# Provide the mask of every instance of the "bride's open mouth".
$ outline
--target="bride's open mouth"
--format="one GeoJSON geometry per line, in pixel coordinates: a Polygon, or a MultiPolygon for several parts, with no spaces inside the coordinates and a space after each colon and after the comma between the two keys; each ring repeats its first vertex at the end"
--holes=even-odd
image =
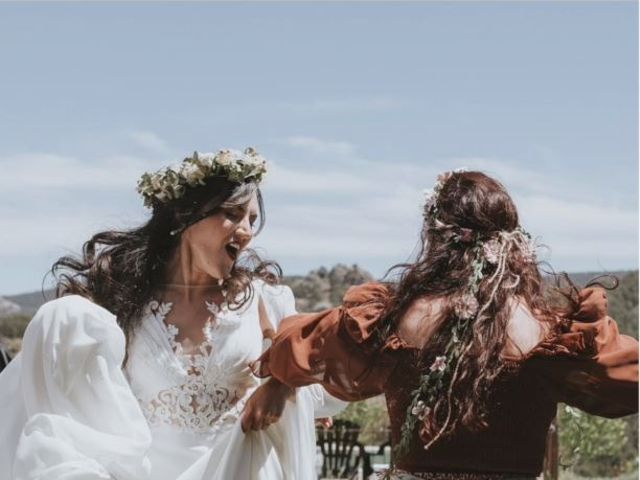
{"type": "Polygon", "coordinates": [[[230,258],[234,261],[236,261],[240,252],[240,247],[238,243],[236,242],[231,242],[225,245],[225,249],[230,258]]]}

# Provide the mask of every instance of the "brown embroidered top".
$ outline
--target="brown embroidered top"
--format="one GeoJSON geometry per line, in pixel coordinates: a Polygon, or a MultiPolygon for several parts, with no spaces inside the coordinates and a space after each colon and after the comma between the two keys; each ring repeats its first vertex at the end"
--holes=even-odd
{"type": "MultiPolygon", "coordinates": [[[[615,321],[607,316],[607,300],[605,291],[596,287],[580,291],[580,310],[570,318],[562,319],[536,347],[521,358],[505,358],[507,368],[492,392],[487,428],[479,432],[461,431],[438,441],[426,452],[417,438],[411,452],[398,462],[398,467],[409,472],[486,472],[536,476],[541,472],[547,431],[555,415],[557,402],[562,402],[596,415],[616,417],[634,413],[638,411],[638,342],[633,338],[619,334],[615,321]]],[[[389,290],[383,284],[371,283],[349,289],[342,306],[317,313],[297,315],[284,320],[271,348],[262,357],[258,369],[260,376],[272,375],[282,382],[295,387],[319,382],[333,395],[345,400],[354,401],[385,393],[391,423],[392,443],[398,443],[412,389],[416,388],[419,375],[415,360],[417,350],[395,334],[391,335],[382,348],[374,348],[372,334],[389,297],[389,290]]]]}

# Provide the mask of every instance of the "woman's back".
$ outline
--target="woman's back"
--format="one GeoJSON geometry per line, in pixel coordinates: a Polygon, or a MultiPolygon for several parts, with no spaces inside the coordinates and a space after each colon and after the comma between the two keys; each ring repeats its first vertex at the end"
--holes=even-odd
{"type": "MultiPolygon", "coordinates": [[[[504,370],[495,382],[489,397],[486,428],[474,432],[461,427],[450,436],[442,438],[426,452],[417,436],[409,453],[398,461],[398,467],[411,472],[500,472],[516,476],[534,477],[541,469],[547,431],[555,414],[556,404],[552,394],[544,386],[540,378],[521,361],[541,342],[549,329],[548,324],[537,319],[520,300],[513,298],[509,301],[512,305],[507,327],[507,341],[504,348],[504,370]]],[[[399,444],[406,412],[411,402],[411,394],[418,386],[417,380],[421,373],[417,365],[421,357],[433,360],[440,352],[421,351],[442,323],[445,300],[441,298],[420,298],[413,303],[399,321],[397,334],[407,344],[407,348],[385,388],[385,394],[390,418],[393,444],[399,444]]]]}
{"type": "MultiPolygon", "coordinates": [[[[398,322],[397,333],[407,344],[418,349],[422,349],[444,320],[443,316],[446,300],[442,297],[420,297],[413,302],[398,322]]],[[[540,320],[534,316],[523,300],[513,297],[509,300],[511,312],[507,324],[507,340],[504,350],[504,356],[511,359],[526,355],[530,351],[541,341],[549,330],[549,323],[540,320]]]]}
{"type": "MultiPolygon", "coordinates": [[[[540,322],[523,308],[514,308],[508,324],[512,341],[523,351],[513,358],[508,347],[502,357],[503,371],[493,383],[487,399],[486,427],[475,431],[460,427],[440,438],[425,451],[425,440],[415,431],[407,455],[396,457],[396,466],[425,478],[500,478],[535,477],[541,472],[547,433],[559,401],[600,416],[617,417],[637,412],[638,345],[635,339],[619,334],[616,324],[607,314],[606,295],[602,289],[591,288],[579,292],[577,311],[550,322],[540,322]]],[[[385,394],[391,424],[392,446],[400,445],[402,438],[402,429],[412,404],[412,396],[424,374],[419,364],[423,335],[431,335],[437,322],[437,303],[422,300],[412,305],[399,329],[388,334],[383,344],[379,344],[377,334],[392,293],[385,284],[371,283],[349,289],[342,306],[314,314],[296,315],[285,320],[271,349],[261,358],[260,375],[270,375],[293,387],[319,382],[332,394],[345,400],[358,400],[381,394],[385,394]],[[424,315],[432,315],[436,320],[423,322],[424,315]]],[[[422,362],[427,365],[441,352],[434,351],[422,362]]],[[[471,400],[475,400],[474,390],[464,390],[471,400]]]]}

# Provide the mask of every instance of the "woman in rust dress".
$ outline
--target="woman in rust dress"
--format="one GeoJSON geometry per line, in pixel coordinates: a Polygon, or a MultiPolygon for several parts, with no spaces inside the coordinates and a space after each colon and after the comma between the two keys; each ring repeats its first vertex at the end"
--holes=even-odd
{"type": "MultiPolygon", "coordinates": [[[[385,394],[390,418],[395,468],[387,474],[389,478],[478,479],[535,478],[542,470],[546,436],[559,401],[604,417],[617,417],[638,412],[638,342],[619,333],[615,321],[607,316],[607,294],[602,288],[567,291],[564,308],[553,307],[543,294],[544,287],[530,236],[520,227],[516,207],[501,183],[479,172],[453,172],[441,175],[424,208],[423,248],[416,262],[401,266],[397,283],[371,283],[349,289],[341,306],[315,314],[298,315],[285,320],[273,345],[256,368],[258,375],[272,377],[269,381],[295,387],[319,382],[336,397],[352,401],[385,394]]],[[[245,408],[245,424],[259,424],[264,411],[272,415],[285,400],[285,395],[275,396],[259,389],[245,408]]]]}

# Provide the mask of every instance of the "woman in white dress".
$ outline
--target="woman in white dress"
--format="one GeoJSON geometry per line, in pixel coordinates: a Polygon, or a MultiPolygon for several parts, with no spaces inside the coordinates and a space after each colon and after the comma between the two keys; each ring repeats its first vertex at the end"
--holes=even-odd
{"type": "MultiPolygon", "coordinates": [[[[315,479],[315,445],[314,416],[323,417],[336,413],[342,405],[330,399],[319,386],[288,391],[290,402],[255,416],[258,420],[243,433],[239,419],[245,402],[259,383],[249,368],[282,318],[296,312],[290,288],[276,285],[280,269],[246,249],[264,223],[264,211],[259,186],[267,164],[252,148],[243,153],[227,150],[212,154],[194,154],[178,166],[142,176],[138,189],[153,212],[150,221],[135,230],[98,233],[85,244],[81,258],[63,257],[52,267],[58,278],[58,298],[41,307],[24,334],[22,351],[0,376],[0,479],[14,480],[57,479],[250,480],[315,479]]],[[[268,382],[264,388],[283,389],[282,385],[268,382]]]]}

